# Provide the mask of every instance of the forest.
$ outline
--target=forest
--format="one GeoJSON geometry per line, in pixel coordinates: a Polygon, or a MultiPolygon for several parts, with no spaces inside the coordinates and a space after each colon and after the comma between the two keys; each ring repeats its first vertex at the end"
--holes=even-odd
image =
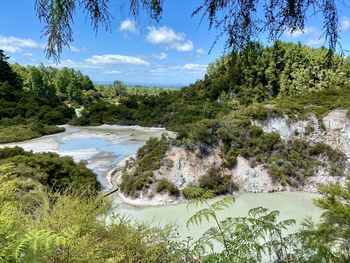
{"type": "Polygon", "coordinates": [[[70,157],[60,157],[56,154],[27,152],[20,148],[5,148],[0,150],[0,261],[9,262],[259,262],[267,258],[271,262],[350,262],[350,180],[345,184],[319,185],[320,197],[315,200],[315,205],[324,209],[320,222],[304,221],[300,231],[285,236],[284,231],[296,223],[293,219],[279,220],[279,211],[272,211],[259,207],[251,210],[246,217],[218,219],[217,212],[226,208],[235,201],[230,194],[211,204],[208,198],[230,192],[226,178],[213,169],[199,180],[199,184],[180,190],[166,180],[154,182],[152,171],[158,168],[162,157],[169,147],[176,145],[200,149],[203,155],[219,144],[223,145],[227,168],[234,166],[238,154],[257,163],[264,162],[273,177],[285,184],[302,184],[306,177],[312,174],[317,164],[316,156],[328,159],[335,174],[343,173],[345,155],[321,143],[312,145],[298,140],[283,142],[278,134],[265,132],[250,123],[252,119],[263,120],[273,116],[287,115],[290,119],[303,118],[310,112],[320,118],[328,111],[335,108],[350,109],[350,60],[339,55],[328,58],[328,50],[324,48],[315,49],[299,44],[278,42],[267,48],[254,42],[242,51],[225,56],[210,64],[204,79],[181,89],[137,93],[119,81],[108,87],[96,87],[89,78],[78,71],[66,68],[58,69],[42,66],[34,67],[8,63],[8,55],[0,51],[0,134],[1,142],[20,141],[62,131],[61,124],[82,125],[118,124],[128,125],[159,126],[178,132],[177,138],[150,139],[138,152],[136,158],[137,168],[134,174],[124,173],[120,190],[134,197],[151,183],[156,183],[158,192],[168,191],[172,195],[184,195],[192,206],[205,205],[189,218],[188,225],[197,225],[206,220],[215,221],[215,227],[208,229],[199,241],[177,240],[175,227],[158,228],[141,222],[136,224],[119,215],[112,216],[110,224],[105,223],[111,203],[99,194],[100,187],[94,174],[81,163],[74,163],[70,157]],[[221,252],[210,250],[215,241],[222,246],[221,252]]]}
{"type": "Polygon", "coordinates": [[[146,126],[162,126],[177,131],[182,125],[205,119],[212,119],[223,116],[231,111],[246,107],[248,105],[273,99],[292,96],[307,92],[316,92],[332,87],[342,87],[348,83],[350,74],[350,59],[335,55],[331,60],[327,59],[327,49],[323,48],[316,49],[298,44],[279,42],[270,47],[264,47],[260,44],[254,42],[241,52],[234,52],[217,60],[208,66],[207,73],[204,78],[189,86],[174,92],[167,91],[156,95],[142,96],[135,94],[121,98],[118,105],[112,104],[107,100],[101,101],[95,104],[91,104],[86,107],[79,118],[73,121],[73,124],[82,125],[98,125],[103,123],[128,125],[135,124],[146,126]]]}

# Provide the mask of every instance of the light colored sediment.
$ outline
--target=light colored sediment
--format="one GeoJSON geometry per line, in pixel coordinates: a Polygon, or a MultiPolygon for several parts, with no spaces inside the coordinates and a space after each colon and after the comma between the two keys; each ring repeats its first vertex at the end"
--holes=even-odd
{"type": "Polygon", "coordinates": [[[76,163],[82,161],[86,162],[87,167],[97,173],[100,181],[105,188],[114,187],[111,182],[110,174],[115,168],[114,164],[122,156],[115,155],[111,152],[107,152],[99,149],[98,145],[85,149],[62,150],[60,146],[65,143],[72,141],[84,139],[103,139],[112,145],[120,143],[124,143],[132,141],[144,143],[149,137],[158,137],[165,132],[171,136],[174,134],[166,131],[164,128],[133,126],[107,125],[82,127],[78,126],[62,125],[65,129],[65,131],[61,133],[49,135],[30,140],[19,142],[0,144],[0,147],[11,147],[18,146],[23,148],[28,151],[39,152],[53,152],[63,156],[69,156],[73,158],[76,163]]]}
{"type": "MultiPolygon", "coordinates": [[[[315,116],[311,115],[305,120],[290,122],[287,117],[273,118],[266,121],[253,121],[252,124],[262,127],[265,132],[278,132],[283,140],[288,140],[297,138],[311,143],[322,142],[337,150],[343,152],[348,158],[345,172],[349,172],[350,168],[350,120],[347,115],[347,110],[335,109],[326,114],[320,122],[315,116]]],[[[238,187],[240,193],[247,192],[257,193],[262,192],[289,191],[299,191],[317,193],[317,184],[339,183],[344,184],[347,179],[343,176],[333,176],[329,174],[329,168],[325,162],[319,167],[315,175],[307,178],[303,186],[296,188],[289,186],[283,186],[277,182],[273,182],[267,171],[262,164],[252,167],[249,161],[238,155],[236,166],[232,169],[223,169],[222,174],[229,175],[234,185],[238,187]]],[[[220,168],[224,162],[223,153],[219,145],[217,148],[211,150],[209,154],[205,155],[200,154],[197,150],[189,150],[182,147],[171,147],[166,153],[162,160],[160,169],[153,172],[156,179],[166,179],[172,182],[180,189],[192,184],[196,184],[199,178],[207,173],[211,168],[216,167],[220,168]]],[[[120,195],[125,202],[136,205],[151,205],[164,204],[177,201],[169,200],[169,196],[156,194],[152,186],[148,191],[142,193],[140,198],[134,199],[120,195]]],[[[179,202],[184,201],[179,199],[179,202]]]]}
{"type": "Polygon", "coordinates": [[[350,159],[350,120],[347,114],[347,110],[340,109],[336,109],[331,111],[323,117],[321,121],[317,120],[315,116],[311,115],[305,120],[293,122],[289,122],[287,117],[273,118],[266,121],[254,121],[253,124],[262,127],[265,132],[270,132],[277,131],[283,139],[287,139],[298,138],[306,141],[310,143],[322,142],[328,145],[334,149],[342,151],[350,159]]]}
{"type": "Polygon", "coordinates": [[[178,204],[182,203],[186,201],[183,197],[176,197],[168,195],[170,194],[165,194],[153,193],[152,191],[152,195],[147,194],[149,193],[142,192],[140,193],[140,197],[136,198],[124,195],[122,192],[118,191],[117,193],[119,198],[125,203],[132,206],[143,207],[157,206],[164,205],[178,204]]]}

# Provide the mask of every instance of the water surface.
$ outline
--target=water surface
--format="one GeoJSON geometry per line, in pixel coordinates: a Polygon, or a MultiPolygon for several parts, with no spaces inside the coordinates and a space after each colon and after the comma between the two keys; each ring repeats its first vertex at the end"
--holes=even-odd
{"type": "MultiPolygon", "coordinates": [[[[137,151],[146,141],[149,137],[159,137],[165,130],[138,127],[112,126],[105,125],[97,127],[79,127],[65,126],[66,131],[62,133],[22,142],[7,144],[7,146],[20,146],[27,150],[32,150],[35,152],[41,152],[52,151],[62,155],[72,156],[76,162],[85,161],[88,167],[95,172],[104,188],[110,187],[109,181],[111,172],[121,160],[128,156],[134,155],[137,151]]],[[[299,228],[303,219],[310,217],[317,222],[322,211],[313,205],[312,200],[316,195],[308,193],[294,192],[282,192],[280,193],[274,193],[242,194],[236,197],[236,202],[228,209],[218,214],[221,219],[228,217],[246,216],[249,209],[260,206],[281,212],[280,219],[292,218],[297,220],[297,225],[289,229],[292,232],[299,228]]],[[[112,195],[113,203],[113,208],[111,212],[128,216],[130,219],[138,221],[147,221],[155,225],[163,226],[170,222],[178,225],[179,238],[184,240],[188,236],[195,238],[199,237],[213,224],[205,221],[199,226],[186,228],[186,221],[198,209],[192,208],[187,208],[187,204],[172,205],[155,207],[134,207],[123,203],[116,195],[112,195]]]]}

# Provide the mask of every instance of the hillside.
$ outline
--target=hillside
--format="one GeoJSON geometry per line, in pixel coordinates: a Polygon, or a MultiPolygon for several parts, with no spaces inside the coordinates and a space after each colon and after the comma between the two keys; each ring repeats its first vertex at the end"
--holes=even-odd
{"type": "Polygon", "coordinates": [[[350,142],[348,134],[350,134],[350,120],[347,114],[349,108],[350,94],[350,87],[345,87],[341,89],[328,89],[319,92],[307,93],[301,95],[267,101],[234,111],[222,118],[211,120],[205,120],[185,127],[183,132],[179,133],[177,139],[165,139],[147,145],[139,151],[136,159],[127,168],[122,176],[121,187],[122,191],[134,197],[141,197],[146,200],[157,192],[167,192],[167,187],[158,187],[159,184],[168,186],[171,193],[178,197],[181,191],[186,198],[192,198],[201,193],[210,190],[218,194],[233,192],[265,192],[286,190],[317,191],[316,185],[319,183],[344,182],[349,171],[350,142]],[[293,101],[300,103],[298,108],[293,101]],[[148,161],[143,160],[153,160],[152,164],[148,161]],[[160,150],[155,152],[155,148],[160,150]]]}
{"type": "MultiPolygon", "coordinates": [[[[56,154],[25,152],[22,148],[0,149],[0,261],[10,262],[260,262],[264,254],[274,262],[349,262],[349,199],[350,183],[345,176],[349,172],[350,138],[350,120],[348,116],[350,105],[349,60],[336,56],[331,60],[326,59],[324,49],[316,49],[280,42],[273,47],[254,45],[250,49],[219,60],[210,66],[205,79],[178,91],[159,93],[153,95],[122,93],[112,97],[95,87],[90,90],[78,90],[83,101],[71,96],[74,85],[61,94],[54,87],[53,77],[47,86],[40,84],[38,90],[29,88],[8,65],[5,58],[1,64],[7,70],[0,82],[0,91],[7,97],[0,97],[7,107],[1,108],[1,132],[15,136],[7,141],[23,139],[29,132],[18,135],[18,130],[29,125],[39,126],[37,136],[48,127],[67,122],[90,125],[106,123],[160,125],[177,131],[177,138],[150,139],[138,152],[136,158],[129,160],[119,177],[120,196],[127,202],[141,204],[163,204],[195,199],[190,205],[206,205],[188,219],[187,225],[199,225],[205,219],[217,222],[198,241],[178,239],[178,229],[172,227],[156,228],[144,223],[135,223],[119,214],[110,214],[112,203],[98,195],[99,186],[96,176],[81,163],[76,165],[71,157],[60,157],[56,154]],[[314,203],[325,211],[318,225],[306,219],[301,230],[289,236],[283,233],[296,222],[292,219],[279,221],[279,212],[258,207],[253,209],[244,217],[218,219],[217,212],[228,207],[235,199],[231,196],[209,202],[208,198],[229,193],[284,191],[298,190],[322,193],[314,203]],[[76,117],[72,107],[85,106],[81,117],[76,117]],[[211,250],[213,242],[217,242],[224,248],[217,252],[211,250]]],[[[74,76],[81,74],[65,69],[74,76]]],[[[117,86],[113,92],[120,91],[117,86]]]]}
{"type": "Polygon", "coordinates": [[[52,67],[45,67],[42,65],[38,67],[29,66],[25,67],[18,64],[9,65],[8,61],[9,57],[0,49],[0,143],[26,140],[46,135],[64,131],[64,129],[55,125],[65,124],[75,116],[75,111],[73,106],[78,106],[88,102],[86,94],[95,87],[94,86],[88,76],[81,75],[81,72],[65,68],[60,70],[52,67]]]}
{"type": "MultiPolygon", "coordinates": [[[[150,142],[140,150],[135,160],[130,161],[120,179],[120,188],[123,193],[124,199],[130,202],[136,197],[151,203],[155,195],[163,194],[164,202],[178,202],[186,198],[198,197],[209,190],[217,194],[237,192],[263,192],[293,190],[316,192],[318,183],[345,182],[345,176],[349,170],[350,142],[348,138],[350,121],[347,115],[350,105],[349,60],[335,56],[326,66],[325,61],[326,51],[287,43],[279,43],[272,47],[265,48],[255,46],[230,58],[224,58],[209,66],[206,79],[178,92],[179,98],[191,89],[198,97],[205,93],[208,104],[218,108],[217,113],[209,117],[200,117],[198,121],[184,121],[182,114],[172,112],[173,121],[180,120],[176,125],[164,122],[179,133],[176,139],[166,138],[150,142]],[[211,83],[204,89],[203,83],[211,83]]],[[[174,100],[175,105],[180,100],[174,100]]]]}
{"type": "Polygon", "coordinates": [[[82,113],[82,117],[72,122],[78,125],[118,124],[125,125],[162,126],[174,131],[180,131],[183,124],[192,123],[205,119],[214,119],[228,113],[232,110],[243,108],[255,102],[261,102],[279,97],[286,97],[299,94],[305,91],[319,91],[329,87],[341,87],[349,81],[350,73],[350,59],[336,55],[330,60],[327,55],[327,49],[321,48],[317,49],[290,43],[278,42],[270,47],[264,47],[257,43],[252,43],[246,50],[230,54],[219,59],[208,66],[207,73],[204,78],[189,86],[173,92],[168,91],[155,95],[136,95],[125,96],[120,99],[118,105],[112,104],[105,100],[95,104],[89,104],[82,113]]]}

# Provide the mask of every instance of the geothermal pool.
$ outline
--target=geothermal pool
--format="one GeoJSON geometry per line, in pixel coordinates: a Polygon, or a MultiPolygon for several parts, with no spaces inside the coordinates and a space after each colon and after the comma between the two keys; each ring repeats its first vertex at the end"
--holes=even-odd
{"type": "MultiPolygon", "coordinates": [[[[158,128],[145,128],[137,126],[114,126],[105,125],[94,127],[76,127],[65,125],[66,131],[59,134],[50,135],[27,141],[0,145],[0,147],[17,145],[27,150],[31,150],[35,152],[44,152],[51,151],[63,155],[72,156],[76,162],[83,161],[96,173],[104,189],[111,187],[110,180],[110,173],[120,161],[135,154],[140,147],[145,144],[146,140],[151,137],[159,137],[166,130],[158,128]]],[[[234,204],[228,209],[219,214],[220,218],[240,216],[246,216],[249,209],[260,206],[275,210],[279,210],[281,219],[293,218],[297,220],[297,225],[291,228],[290,231],[295,231],[300,225],[303,219],[309,217],[318,222],[322,210],[315,207],[311,201],[317,196],[314,194],[298,192],[279,192],[275,193],[241,194],[237,196],[234,204]]],[[[168,223],[172,223],[178,226],[178,230],[180,239],[185,239],[190,236],[196,239],[202,235],[212,224],[205,221],[199,226],[186,228],[186,221],[198,208],[188,208],[186,204],[171,205],[154,207],[136,207],[123,203],[116,194],[111,196],[113,207],[111,212],[124,215],[128,217],[132,220],[141,221],[147,221],[156,226],[163,226],[168,223]]]]}

